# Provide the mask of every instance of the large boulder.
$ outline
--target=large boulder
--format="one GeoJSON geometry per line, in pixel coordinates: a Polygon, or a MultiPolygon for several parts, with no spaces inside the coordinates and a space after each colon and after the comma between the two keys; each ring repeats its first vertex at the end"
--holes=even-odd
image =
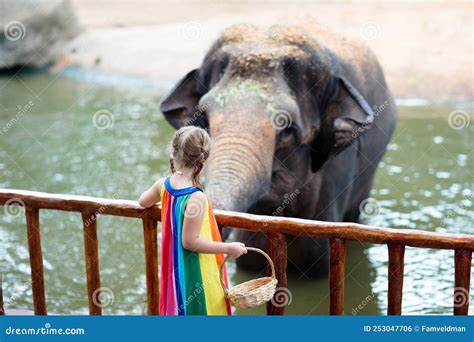
{"type": "Polygon", "coordinates": [[[6,69],[25,66],[34,67],[43,66],[51,62],[62,54],[65,45],[82,30],[79,24],[72,5],[70,1],[32,0],[1,0],[0,5],[0,69],[6,69]]]}

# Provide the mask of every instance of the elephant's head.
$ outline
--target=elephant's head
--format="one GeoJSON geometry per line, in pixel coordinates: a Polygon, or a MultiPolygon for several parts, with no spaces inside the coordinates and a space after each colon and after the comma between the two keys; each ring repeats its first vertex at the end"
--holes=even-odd
{"type": "Polygon", "coordinates": [[[274,27],[264,32],[253,26],[241,25],[227,29],[209,51],[200,68],[188,73],[162,102],[161,109],[168,121],[176,128],[186,125],[196,125],[209,129],[212,140],[212,148],[206,174],[206,188],[216,208],[237,211],[247,211],[260,199],[267,197],[270,213],[279,205],[285,193],[289,193],[302,184],[308,175],[318,171],[329,159],[347,146],[372,122],[373,113],[364,98],[348,80],[342,66],[337,66],[337,57],[313,41],[302,30],[274,27]]]}

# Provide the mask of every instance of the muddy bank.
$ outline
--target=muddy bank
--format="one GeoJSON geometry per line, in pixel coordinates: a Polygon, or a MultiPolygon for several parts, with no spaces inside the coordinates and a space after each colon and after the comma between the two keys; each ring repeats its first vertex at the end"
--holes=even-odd
{"type": "Polygon", "coordinates": [[[166,80],[175,80],[191,69],[199,65],[203,56],[213,41],[224,28],[234,23],[247,22],[261,24],[283,23],[296,16],[310,14],[322,24],[334,31],[356,39],[364,40],[375,52],[384,68],[389,85],[397,97],[419,97],[423,98],[468,100],[473,98],[474,86],[472,69],[473,51],[472,20],[473,10],[470,2],[424,3],[382,3],[370,2],[341,4],[294,2],[286,4],[260,2],[256,4],[243,2],[220,4],[203,1],[195,2],[189,1],[156,3],[151,1],[119,1],[107,6],[102,2],[87,0],[76,0],[75,5],[81,22],[89,29],[70,44],[67,57],[63,62],[86,68],[95,68],[107,72],[142,76],[153,79],[166,80]]]}

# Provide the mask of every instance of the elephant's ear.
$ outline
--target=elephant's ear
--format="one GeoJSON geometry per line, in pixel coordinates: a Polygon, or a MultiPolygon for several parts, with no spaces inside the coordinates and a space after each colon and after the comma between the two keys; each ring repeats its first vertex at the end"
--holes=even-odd
{"type": "Polygon", "coordinates": [[[178,129],[192,121],[196,126],[200,118],[199,117],[195,118],[198,108],[199,99],[200,99],[202,95],[198,90],[197,75],[199,70],[195,69],[184,76],[164,98],[160,104],[160,109],[163,113],[165,117],[170,123],[174,127],[178,129]]]}
{"type": "Polygon", "coordinates": [[[312,147],[312,169],[314,173],[321,168],[328,160],[342,151],[347,147],[356,139],[371,127],[375,117],[374,113],[367,101],[357,89],[345,77],[336,76],[335,97],[329,101],[320,131],[314,140],[312,147]]]}

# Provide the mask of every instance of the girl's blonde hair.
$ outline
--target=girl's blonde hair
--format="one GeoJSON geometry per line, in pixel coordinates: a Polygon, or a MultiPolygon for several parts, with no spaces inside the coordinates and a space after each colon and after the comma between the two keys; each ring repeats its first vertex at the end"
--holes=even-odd
{"type": "Polygon", "coordinates": [[[203,187],[199,179],[199,176],[203,168],[205,162],[209,157],[211,145],[211,140],[209,135],[204,129],[194,126],[185,126],[176,131],[169,147],[170,153],[170,169],[171,173],[175,173],[177,164],[182,167],[191,168],[193,169],[192,180],[194,186],[203,187]]]}

